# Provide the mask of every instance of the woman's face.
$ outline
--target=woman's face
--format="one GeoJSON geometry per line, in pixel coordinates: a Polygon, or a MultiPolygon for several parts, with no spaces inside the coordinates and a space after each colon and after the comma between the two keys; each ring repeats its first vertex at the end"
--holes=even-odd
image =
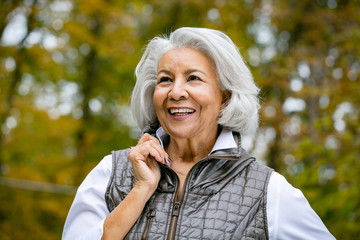
{"type": "Polygon", "coordinates": [[[203,54],[199,51],[191,48],[180,48],[171,50],[165,53],[159,62],[158,67],[157,85],[154,92],[153,101],[157,116],[160,123],[163,128],[171,137],[184,138],[189,138],[197,136],[207,137],[209,133],[213,133],[217,131],[217,121],[223,100],[222,93],[219,88],[215,71],[214,71],[212,62],[203,54]]]}

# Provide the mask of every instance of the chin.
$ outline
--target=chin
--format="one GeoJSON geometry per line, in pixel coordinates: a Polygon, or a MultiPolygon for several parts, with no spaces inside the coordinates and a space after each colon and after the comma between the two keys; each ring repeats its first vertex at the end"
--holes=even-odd
{"type": "Polygon", "coordinates": [[[171,136],[169,137],[180,138],[189,138],[193,136],[195,132],[194,130],[184,129],[179,128],[172,130],[171,128],[169,132],[168,130],[168,134],[171,136]]]}

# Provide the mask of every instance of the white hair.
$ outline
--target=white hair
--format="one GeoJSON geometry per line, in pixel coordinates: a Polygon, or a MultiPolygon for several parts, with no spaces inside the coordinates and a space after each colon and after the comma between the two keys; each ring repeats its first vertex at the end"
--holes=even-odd
{"type": "Polygon", "coordinates": [[[168,36],[164,36],[156,37],[149,42],[143,55],[135,70],[136,79],[136,83],[132,93],[131,104],[132,114],[138,125],[142,129],[146,126],[157,121],[156,113],[153,104],[153,96],[157,81],[157,70],[159,62],[164,53],[173,49],[189,47],[198,50],[207,56],[214,64],[220,89],[230,93],[230,96],[218,119],[218,123],[223,127],[243,134],[247,134],[255,132],[258,126],[258,115],[259,103],[258,94],[259,90],[255,84],[251,73],[242,58],[238,49],[229,37],[221,31],[204,28],[198,28],[184,27],[176,30],[168,36]]]}

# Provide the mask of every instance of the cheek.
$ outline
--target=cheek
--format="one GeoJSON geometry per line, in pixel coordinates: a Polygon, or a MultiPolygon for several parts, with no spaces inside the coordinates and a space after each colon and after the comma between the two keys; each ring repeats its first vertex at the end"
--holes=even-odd
{"type": "Polygon", "coordinates": [[[166,98],[166,93],[162,90],[155,88],[154,94],[153,97],[153,103],[156,111],[157,111],[162,108],[162,106],[166,98]]]}
{"type": "Polygon", "coordinates": [[[214,110],[219,108],[219,110],[222,103],[222,98],[221,93],[219,93],[215,91],[206,91],[204,90],[203,92],[198,94],[197,96],[197,100],[200,105],[204,107],[213,109],[214,110]]]}

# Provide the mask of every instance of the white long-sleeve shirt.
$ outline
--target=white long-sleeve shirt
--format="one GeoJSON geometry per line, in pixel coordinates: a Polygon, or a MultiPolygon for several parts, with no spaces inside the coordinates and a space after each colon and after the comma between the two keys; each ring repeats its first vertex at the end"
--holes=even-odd
{"type": "MultiPolygon", "coordinates": [[[[321,220],[311,207],[301,191],[295,188],[287,182],[285,178],[277,172],[273,172],[270,177],[267,192],[267,215],[269,238],[274,239],[322,240],[335,239],[329,232],[321,220]]],[[[108,155],[91,171],[79,187],[65,223],[62,240],[90,240],[101,239],[103,231],[103,224],[109,213],[105,200],[105,193],[112,169],[112,156],[108,155]]],[[[227,148],[237,147],[230,131],[223,130],[219,136],[214,146],[212,151],[227,148]]],[[[161,139],[165,133],[160,130],[157,135],[161,139]]]]}

